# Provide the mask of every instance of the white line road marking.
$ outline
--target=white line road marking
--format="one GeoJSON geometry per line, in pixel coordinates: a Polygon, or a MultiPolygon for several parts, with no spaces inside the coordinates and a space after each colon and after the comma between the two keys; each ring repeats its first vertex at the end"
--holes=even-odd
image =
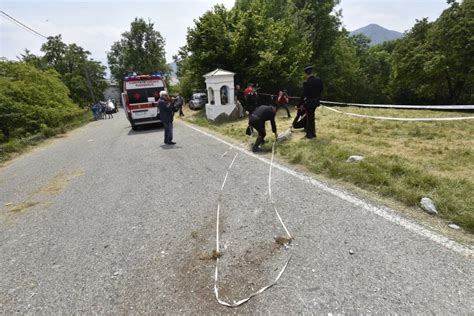
{"type": "MultiPolygon", "coordinates": [[[[395,211],[385,207],[378,207],[352,196],[346,192],[332,188],[309,176],[273,162],[273,167],[278,169],[284,172],[310,184],[339,198],[364,209],[368,211],[376,214],[389,221],[399,225],[410,231],[422,236],[458,253],[468,257],[474,257],[474,250],[448,238],[431,231],[407,219],[401,217],[395,214],[395,211]]],[[[182,124],[211,138],[229,146],[234,146],[234,149],[263,162],[267,164],[272,164],[268,159],[259,156],[235,144],[233,144],[187,123],[182,122],[182,124]]]]}

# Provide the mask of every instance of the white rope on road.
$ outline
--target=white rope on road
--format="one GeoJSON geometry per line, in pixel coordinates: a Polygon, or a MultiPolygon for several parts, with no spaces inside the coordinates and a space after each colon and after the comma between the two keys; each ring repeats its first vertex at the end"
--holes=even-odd
{"type": "Polygon", "coordinates": [[[427,122],[432,121],[451,121],[470,120],[474,120],[474,116],[458,117],[445,117],[439,118],[435,117],[429,118],[402,118],[392,117],[374,116],[358,114],[354,113],[344,112],[325,106],[322,106],[322,107],[334,112],[345,115],[363,118],[366,118],[380,120],[403,121],[423,121],[427,122]]]}
{"type": "Polygon", "coordinates": [[[276,208],[274,201],[272,197],[271,187],[272,171],[274,155],[276,140],[275,140],[272,147],[272,154],[269,171],[268,184],[269,198],[273,208],[276,214],[288,237],[289,242],[292,238],[292,237],[289,232],[282,219],[276,208]]]}
{"type": "MultiPolygon", "coordinates": [[[[271,287],[276,284],[286,269],[292,257],[291,254],[283,267],[278,274],[273,282],[268,285],[263,287],[257,291],[252,293],[247,297],[243,299],[231,303],[224,301],[219,298],[218,279],[218,271],[220,252],[219,230],[220,214],[220,202],[222,194],[224,188],[230,171],[236,159],[238,154],[235,155],[231,163],[227,169],[226,174],[224,178],[218,198],[217,208],[216,231],[216,254],[215,252],[216,263],[214,279],[215,279],[214,286],[214,291],[215,297],[219,304],[228,307],[237,307],[249,301],[253,297],[260,294],[271,287]]],[[[292,238],[289,232],[274,205],[274,202],[271,196],[271,172],[273,165],[274,151],[276,140],[273,144],[268,183],[269,196],[272,206],[288,236],[288,240],[289,242],[292,238]]]]}

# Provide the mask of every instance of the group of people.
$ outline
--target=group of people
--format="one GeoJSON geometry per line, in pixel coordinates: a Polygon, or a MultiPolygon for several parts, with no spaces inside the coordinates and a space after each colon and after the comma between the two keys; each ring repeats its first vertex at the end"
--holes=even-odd
{"type": "MultiPolygon", "coordinates": [[[[275,119],[276,112],[281,108],[285,108],[289,118],[291,115],[288,106],[289,98],[285,90],[279,91],[278,96],[274,97],[271,105],[258,105],[257,94],[258,87],[250,83],[243,92],[238,84],[235,88],[236,101],[240,117],[244,117],[244,109],[249,115],[249,121],[247,131],[250,135],[254,129],[258,132],[258,136],[252,148],[254,152],[259,151],[261,146],[265,141],[266,134],[265,125],[266,121],[270,121],[273,134],[278,137],[275,119]]],[[[316,137],[315,110],[320,104],[320,100],[323,89],[323,81],[313,73],[313,66],[307,65],[304,69],[306,79],[303,83],[303,92],[299,102],[296,116],[292,124],[292,128],[304,128],[306,132],[305,138],[311,139],[316,137]]],[[[168,145],[173,145],[177,144],[173,140],[173,117],[175,111],[179,111],[181,117],[183,115],[182,108],[184,101],[180,95],[173,99],[163,90],[158,101],[158,105],[160,113],[160,118],[164,126],[164,143],[168,145]]]]}
{"type": "Polygon", "coordinates": [[[108,118],[113,118],[113,113],[119,112],[118,111],[118,107],[117,109],[116,101],[112,99],[108,99],[107,101],[100,101],[96,103],[91,105],[91,110],[93,114],[94,120],[96,120],[108,118]]]}
{"type": "MultiPolygon", "coordinates": [[[[245,107],[241,107],[249,113],[249,121],[247,130],[247,134],[251,134],[253,129],[259,133],[255,143],[252,148],[253,152],[259,151],[261,146],[265,141],[266,134],[265,127],[265,122],[270,120],[272,131],[277,139],[278,136],[275,120],[276,112],[281,108],[285,108],[287,112],[288,117],[292,117],[288,108],[289,98],[285,90],[280,91],[278,95],[272,99],[272,104],[258,106],[257,99],[257,90],[253,84],[249,84],[243,93],[243,100],[245,100],[245,107]]],[[[306,132],[305,138],[311,139],[316,137],[315,110],[320,104],[320,100],[323,89],[323,85],[322,80],[313,73],[313,66],[307,65],[304,69],[306,79],[303,83],[303,93],[299,102],[296,116],[292,124],[292,128],[304,128],[306,132]]],[[[236,86],[237,93],[240,92],[240,87],[236,86]]],[[[238,102],[239,109],[242,103],[238,102]]],[[[241,96],[237,94],[237,100],[241,96]]]]}

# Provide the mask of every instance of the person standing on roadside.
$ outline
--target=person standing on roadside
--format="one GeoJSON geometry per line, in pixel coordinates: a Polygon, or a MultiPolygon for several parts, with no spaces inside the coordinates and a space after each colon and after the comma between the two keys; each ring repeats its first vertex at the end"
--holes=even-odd
{"type": "Polygon", "coordinates": [[[303,94],[300,100],[300,106],[304,106],[306,110],[307,117],[306,128],[306,135],[305,137],[309,139],[316,138],[315,111],[320,104],[321,94],[323,90],[323,83],[320,77],[316,77],[313,73],[313,66],[307,65],[304,69],[306,80],[303,84],[303,94]]]}
{"type": "Polygon", "coordinates": [[[173,142],[173,112],[171,100],[167,92],[164,90],[160,92],[160,97],[158,102],[158,106],[160,113],[160,119],[164,127],[164,143],[168,145],[174,145],[177,143],[173,142]]]}
{"type": "Polygon", "coordinates": [[[254,83],[249,83],[247,87],[244,91],[244,97],[246,101],[246,111],[251,115],[254,110],[258,107],[257,102],[257,94],[254,83]]]}
{"type": "Polygon", "coordinates": [[[239,118],[242,118],[244,115],[244,109],[242,104],[243,98],[243,93],[240,87],[240,85],[236,85],[234,91],[235,101],[239,114],[239,118]]]}
{"type": "Polygon", "coordinates": [[[286,110],[288,118],[291,118],[291,115],[288,106],[289,100],[286,90],[280,90],[277,97],[276,101],[277,109],[277,113],[280,108],[284,108],[286,110]]]}
{"type": "Polygon", "coordinates": [[[174,102],[175,102],[175,106],[179,111],[179,115],[180,117],[184,116],[183,110],[182,110],[184,103],[184,99],[179,95],[181,94],[177,94],[177,95],[174,102]]]}

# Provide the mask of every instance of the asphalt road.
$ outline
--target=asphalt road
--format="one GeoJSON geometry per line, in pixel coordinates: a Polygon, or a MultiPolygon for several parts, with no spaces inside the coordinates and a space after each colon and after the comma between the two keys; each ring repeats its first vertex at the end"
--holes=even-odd
{"type": "Polygon", "coordinates": [[[175,124],[175,147],[163,145],[163,129],[154,128],[133,132],[120,112],[115,119],[95,122],[22,156],[0,169],[0,313],[52,313],[107,314],[199,312],[204,313],[327,313],[472,314],[474,310],[474,269],[472,251],[413,228],[406,222],[378,214],[374,205],[357,203],[319,182],[309,181],[281,167],[273,170],[272,191],[278,208],[289,230],[295,238],[289,250],[276,245],[272,237],[283,235],[282,229],[268,202],[267,189],[268,163],[240,149],[229,149],[229,145],[180,123],[175,124]],[[225,172],[236,153],[238,154],[223,192],[221,210],[221,256],[219,288],[222,298],[229,301],[238,300],[272,281],[289,256],[294,255],[287,269],[277,284],[241,307],[231,309],[218,305],[213,294],[215,261],[209,258],[215,245],[216,203],[225,172]]]}

